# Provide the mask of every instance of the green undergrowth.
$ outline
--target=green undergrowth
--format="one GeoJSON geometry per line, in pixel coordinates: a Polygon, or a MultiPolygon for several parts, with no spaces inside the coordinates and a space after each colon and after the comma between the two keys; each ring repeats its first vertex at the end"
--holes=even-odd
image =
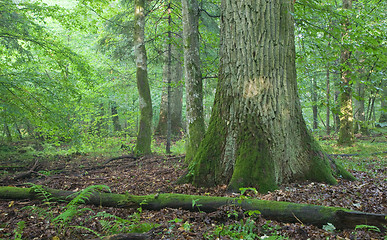
{"type": "MultiPolygon", "coordinates": [[[[0,142],[0,159],[7,160],[18,159],[18,161],[24,161],[36,157],[40,157],[48,160],[57,158],[57,156],[82,155],[97,156],[112,157],[124,154],[129,154],[133,152],[136,140],[135,137],[103,137],[94,136],[96,137],[91,137],[81,143],[73,143],[40,141],[31,139],[32,140],[23,140],[15,142],[0,142]]],[[[185,139],[181,139],[176,141],[172,141],[171,148],[172,154],[177,155],[185,154],[185,139]]],[[[164,141],[157,141],[153,138],[152,145],[152,152],[159,155],[165,155],[165,145],[164,141]]]]}
{"type": "MultiPolygon", "coordinates": [[[[93,193],[101,191],[110,191],[109,187],[105,185],[95,185],[87,187],[79,193],[74,193],[74,198],[64,206],[57,205],[49,192],[45,191],[43,187],[38,185],[32,185],[32,187],[36,193],[42,196],[44,200],[44,205],[41,207],[35,205],[24,207],[24,210],[28,211],[32,214],[49,222],[55,229],[57,235],[55,239],[60,239],[82,232],[87,232],[96,236],[101,239],[105,236],[122,233],[142,233],[147,232],[153,228],[160,226],[157,224],[141,221],[142,207],[138,208],[136,212],[124,218],[102,211],[95,213],[92,209],[85,207],[84,203],[93,193]],[[86,227],[89,222],[100,225],[100,231],[98,232],[90,228],[86,227]],[[75,221],[78,219],[84,219],[80,222],[75,221]]],[[[25,223],[22,222],[15,231],[14,234],[15,239],[21,239],[21,238],[25,223]]]]}
{"type": "Polygon", "coordinates": [[[217,225],[211,230],[206,232],[203,237],[206,239],[230,239],[237,240],[241,239],[250,240],[260,239],[275,240],[280,240],[289,239],[288,237],[282,236],[278,230],[282,229],[279,226],[271,224],[271,221],[267,221],[263,224],[258,223],[257,217],[247,217],[245,218],[230,224],[221,224],[217,225]]]}
{"type": "MultiPolygon", "coordinates": [[[[180,155],[185,154],[185,148],[186,142],[184,138],[176,141],[172,141],[170,151],[171,149],[171,154],[176,155],[180,155]]],[[[166,153],[166,146],[164,142],[158,142],[154,139],[153,138],[151,149],[152,147],[152,151],[158,155],[165,155],[166,153]]]]}
{"type": "Polygon", "coordinates": [[[387,139],[385,138],[386,134],[379,134],[374,136],[363,136],[357,139],[352,145],[348,146],[339,146],[336,140],[319,140],[320,144],[323,149],[327,154],[331,154],[331,157],[335,158],[345,169],[368,172],[374,174],[376,169],[383,169],[387,167],[387,154],[382,152],[385,152],[387,148],[387,139]],[[343,156],[335,156],[335,154],[339,154],[343,156]]]}

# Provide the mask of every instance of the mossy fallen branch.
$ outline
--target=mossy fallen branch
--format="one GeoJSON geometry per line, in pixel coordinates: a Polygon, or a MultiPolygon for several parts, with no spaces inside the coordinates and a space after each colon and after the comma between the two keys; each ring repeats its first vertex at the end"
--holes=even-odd
{"type": "MultiPolygon", "coordinates": [[[[125,194],[119,194],[99,192],[93,192],[85,203],[99,206],[129,208],[138,208],[140,205],[143,209],[154,210],[159,210],[163,208],[181,208],[186,210],[195,211],[212,212],[224,205],[237,205],[246,210],[259,210],[264,218],[285,222],[301,222],[305,224],[312,224],[320,227],[329,223],[333,224],[337,229],[352,228],[363,224],[376,226],[382,229],[387,225],[387,215],[359,212],[337,207],[330,207],[307,204],[303,204],[274,201],[269,201],[250,198],[242,199],[238,198],[220,197],[190,195],[178,194],[161,194],[140,196],[125,194]]],[[[27,188],[4,186],[0,188],[0,199],[11,199],[15,200],[28,199],[45,199],[48,193],[51,200],[62,201],[70,201],[76,196],[75,192],[47,188],[43,188],[46,192],[44,198],[41,194],[41,188],[36,192],[37,187],[27,188]]]]}

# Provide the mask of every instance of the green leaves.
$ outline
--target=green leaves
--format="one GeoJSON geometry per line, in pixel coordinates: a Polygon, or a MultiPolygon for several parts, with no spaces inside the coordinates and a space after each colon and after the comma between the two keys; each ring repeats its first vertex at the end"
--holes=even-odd
{"type": "Polygon", "coordinates": [[[67,133],[71,124],[68,121],[71,108],[69,104],[79,93],[81,83],[91,83],[92,70],[86,59],[75,52],[63,43],[63,36],[59,36],[57,31],[48,31],[47,22],[52,26],[55,19],[64,20],[68,10],[56,5],[51,6],[39,1],[24,1],[18,4],[10,0],[5,0],[0,5],[0,51],[1,55],[0,62],[0,93],[1,97],[0,108],[0,113],[6,116],[0,124],[16,122],[20,127],[27,123],[45,135],[51,137],[63,133],[67,133]]]}

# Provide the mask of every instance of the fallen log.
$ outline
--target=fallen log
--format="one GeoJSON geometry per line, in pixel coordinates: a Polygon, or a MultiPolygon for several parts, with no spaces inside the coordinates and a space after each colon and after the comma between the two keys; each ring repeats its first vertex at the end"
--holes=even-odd
{"type": "MultiPolygon", "coordinates": [[[[91,204],[99,206],[127,208],[137,208],[141,206],[143,209],[154,210],[159,210],[163,208],[181,208],[187,210],[194,211],[213,212],[223,205],[234,205],[242,207],[245,211],[252,210],[259,210],[263,218],[285,222],[301,222],[304,224],[312,224],[321,227],[329,223],[333,224],[337,229],[354,228],[358,225],[369,225],[376,226],[383,230],[387,222],[387,215],[370,213],[358,212],[343,208],[285,202],[261,200],[252,198],[241,198],[219,197],[176,194],[155,194],[141,196],[125,194],[119,194],[100,192],[95,192],[85,200],[85,204],[91,204]]],[[[0,188],[0,199],[11,199],[15,200],[28,199],[44,199],[41,193],[42,188],[22,188],[16,187],[4,186],[0,188]]],[[[50,194],[50,199],[58,201],[71,201],[77,194],[71,191],[67,191],[47,188],[43,188],[45,192],[50,194]]]]}
{"type": "Polygon", "coordinates": [[[109,159],[104,162],[104,166],[105,165],[111,162],[112,161],[122,159],[132,159],[134,160],[139,159],[133,155],[124,155],[122,156],[114,157],[109,159]]]}
{"type": "Polygon", "coordinates": [[[25,178],[29,177],[32,173],[34,173],[38,166],[38,162],[40,161],[36,160],[34,164],[28,171],[20,173],[17,175],[13,177],[11,177],[12,180],[16,180],[25,178]]]}
{"type": "MultiPolygon", "coordinates": [[[[109,236],[106,236],[102,238],[105,240],[146,240],[151,239],[150,234],[148,233],[124,233],[126,234],[120,233],[122,234],[117,234],[109,236]]],[[[91,239],[94,240],[100,240],[100,238],[94,238],[96,239],[91,239]]]]}

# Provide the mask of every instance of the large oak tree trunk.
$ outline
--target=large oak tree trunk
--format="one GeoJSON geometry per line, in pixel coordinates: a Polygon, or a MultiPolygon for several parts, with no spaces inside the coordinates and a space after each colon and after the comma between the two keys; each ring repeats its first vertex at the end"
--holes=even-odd
{"type": "Polygon", "coordinates": [[[318,145],[308,132],[302,114],[297,89],[295,61],[294,22],[291,12],[293,11],[293,1],[268,1],[262,0],[253,4],[248,1],[222,0],[220,68],[219,81],[212,114],[208,130],[185,179],[201,186],[211,186],[219,184],[227,184],[231,190],[237,190],[241,187],[253,187],[262,192],[275,189],[279,184],[305,179],[336,184],[331,167],[336,165],[331,165],[318,145]]]}
{"type": "MultiPolygon", "coordinates": [[[[305,224],[313,224],[321,227],[329,223],[333,224],[336,228],[354,228],[358,225],[362,224],[373,225],[383,227],[383,224],[387,224],[386,215],[357,212],[342,208],[334,207],[329,207],[307,204],[302,204],[254,199],[250,198],[246,199],[222,197],[201,196],[177,194],[161,194],[140,196],[124,194],[103,193],[97,192],[85,199],[85,203],[99,206],[112,207],[137,208],[141,206],[144,209],[155,210],[159,210],[166,207],[173,208],[180,208],[192,211],[197,211],[212,212],[224,205],[233,205],[240,206],[245,210],[259,210],[264,218],[287,222],[301,222],[305,224]],[[193,205],[193,200],[197,203],[193,205]]],[[[42,190],[36,191],[32,188],[28,188],[8,187],[0,187],[0,199],[12,199],[16,200],[25,199],[46,199],[41,193],[42,190]]],[[[75,192],[53,189],[44,188],[44,192],[49,193],[51,199],[63,201],[70,201],[76,196],[75,192]]]]}
{"type": "Polygon", "coordinates": [[[147,57],[145,45],[145,37],[144,33],[145,29],[145,0],[135,0],[134,35],[134,47],[136,59],[136,64],[137,70],[136,72],[137,86],[139,93],[139,97],[140,119],[136,145],[136,152],[143,154],[151,154],[152,121],[152,104],[149,85],[148,81],[147,62],[147,57]]]}

